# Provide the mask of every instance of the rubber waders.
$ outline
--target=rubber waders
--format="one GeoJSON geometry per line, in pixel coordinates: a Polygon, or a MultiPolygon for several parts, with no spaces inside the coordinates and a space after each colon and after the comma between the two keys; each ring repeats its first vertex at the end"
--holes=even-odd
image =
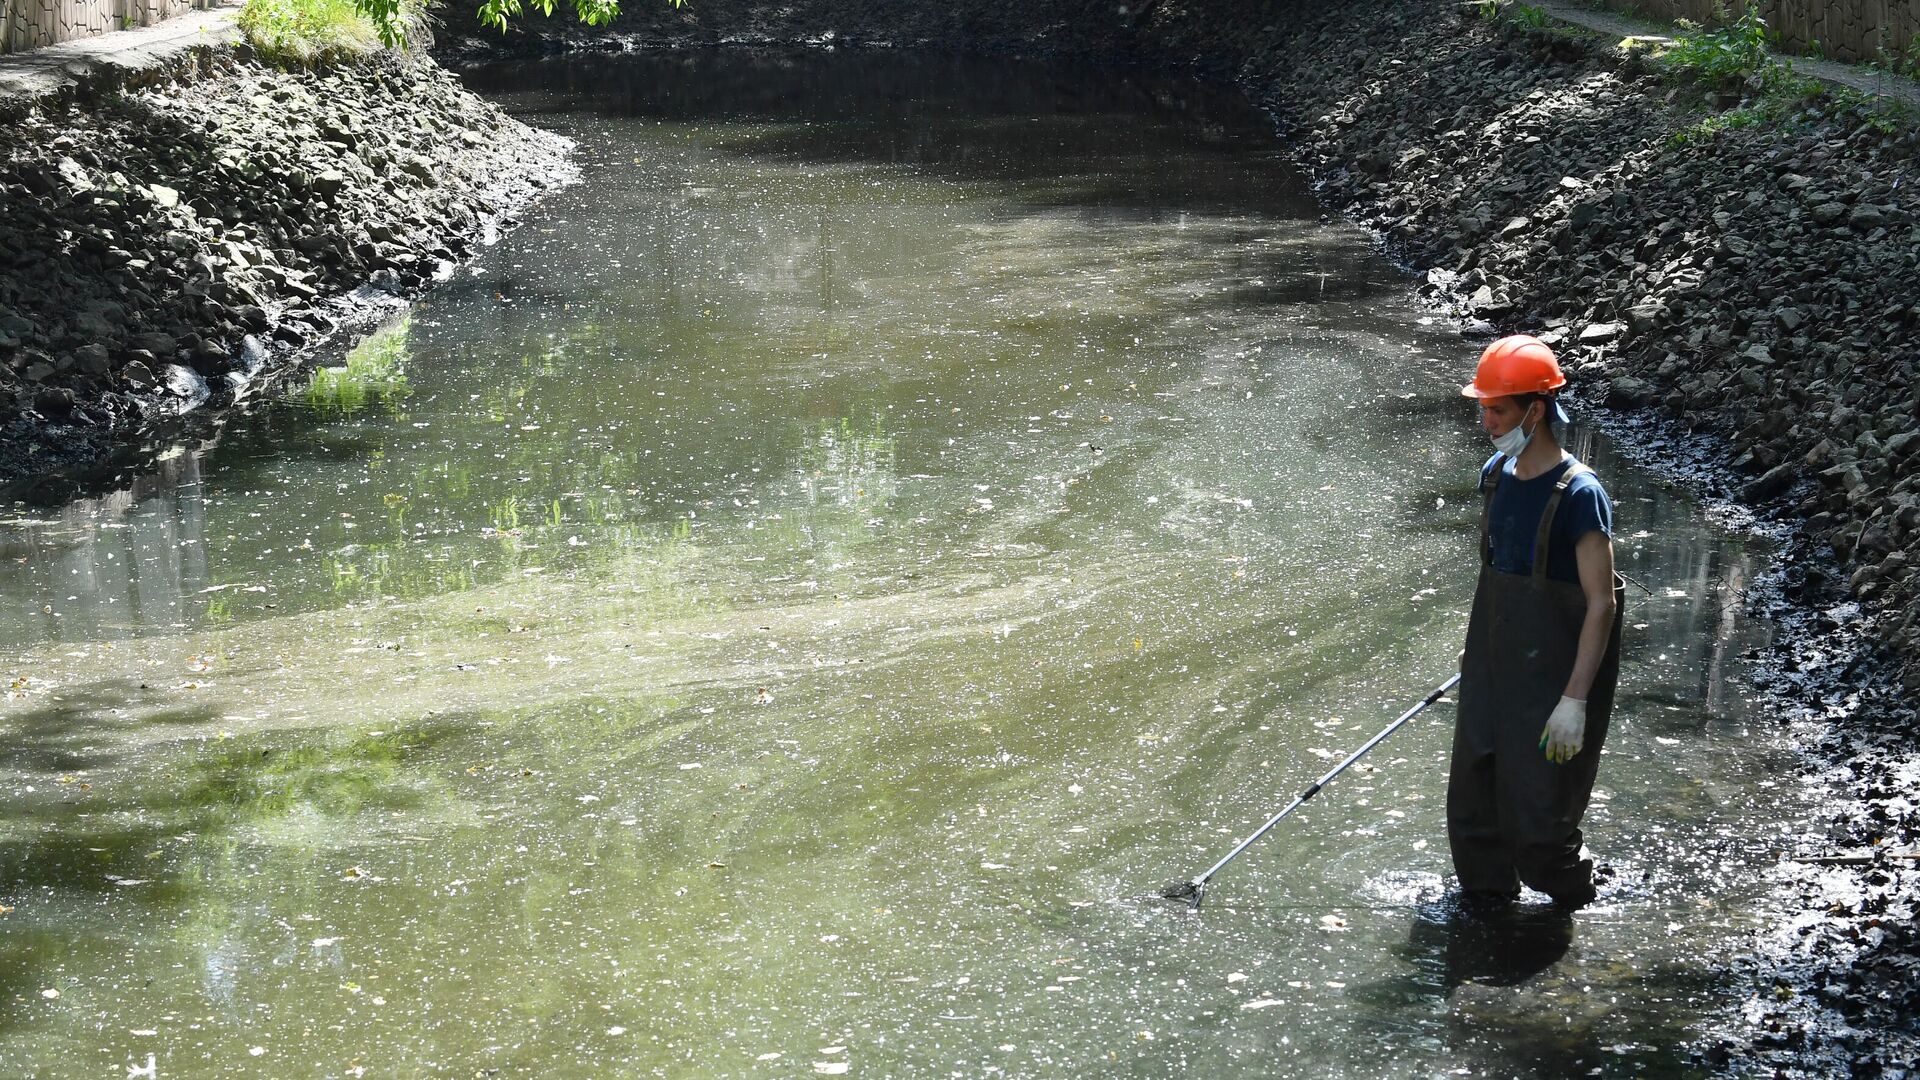
{"type": "Polygon", "coordinates": [[[1539,522],[1531,574],[1510,574],[1493,568],[1488,514],[1507,459],[1500,457],[1482,486],[1481,571],[1471,612],[1462,669],[1448,792],[1448,837],[1461,888],[1469,894],[1517,896],[1522,882],[1573,908],[1592,901],[1592,862],[1581,858],[1581,822],[1594,785],[1617,682],[1626,584],[1617,575],[1614,582],[1615,611],[1607,648],[1588,699],[1584,748],[1564,765],[1549,762],[1539,746],[1541,729],[1563,692],[1573,665],[1588,603],[1579,584],[1548,579],[1550,530],[1565,490],[1588,467],[1576,461],[1569,466],[1550,497],[1539,522]]]}

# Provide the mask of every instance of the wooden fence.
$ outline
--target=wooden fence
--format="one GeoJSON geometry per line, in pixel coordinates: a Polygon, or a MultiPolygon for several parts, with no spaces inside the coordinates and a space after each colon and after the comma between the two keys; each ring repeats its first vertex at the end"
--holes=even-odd
{"type": "Polygon", "coordinates": [[[137,26],[151,25],[192,9],[210,7],[208,0],[0,0],[0,54],[25,51],[69,40],[137,26]]]}
{"type": "MultiPolygon", "coordinates": [[[[1786,49],[1857,63],[1912,55],[1909,50],[1920,49],[1920,0],[1756,0],[1769,28],[1780,34],[1786,49]]],[[[1668,22],[1683,18],[1705,23],[1716,22],[1716,10],[1739,12],[1746,0],[1603,0],[1610,8],[1668,22]]]]}

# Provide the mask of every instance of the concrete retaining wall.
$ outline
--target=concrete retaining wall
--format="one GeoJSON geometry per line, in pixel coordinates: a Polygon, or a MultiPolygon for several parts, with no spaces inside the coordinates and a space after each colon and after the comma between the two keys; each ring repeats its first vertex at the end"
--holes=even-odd
{"type": "MultiPolygon", "coordinates": [[[[1793,51],[1815,53],[1846,62],[1861,62],[1904,55],[1909,47],[1920,45],[1920,4],[1912,0],[1760,0],[1759,7],[1771,29],[1781,34],[1783,45],[1793,51]]],[[[1715,7],[1735,11],[1743,7],[1739,0],[1603,0],[1607,7],[1667,22],[1683,18],[1705,23],[1715,21],[1715,7]]]]}
{"type": "Polygon", "coordinates": [[[0,54],[25,51],[66,41],[133,27],[151,25],[193,9],[206,9],[214,6],[213,0],[0,0],[0,54]]]}

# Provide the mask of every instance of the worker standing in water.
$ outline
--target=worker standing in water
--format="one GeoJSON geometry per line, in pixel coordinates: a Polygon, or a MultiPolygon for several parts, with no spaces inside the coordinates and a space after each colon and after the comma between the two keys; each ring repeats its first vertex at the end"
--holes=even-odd
{"type": "Polygon", "coordinates": [[[1557,426],[1568,422],[1556,393],[1567,382],[1551,349],[1538,339],[1516,334],[1488,346],[1462,395],[1479,399],[1481,424],[1497,450],[1481,471],[1480,566],[1462,663],[1447,804],[1448,838],[1465,905],[1477,908],[1500,907],[1518,896],[1521,883],[1550,895],[1562,909],[1578,909],[1596,897],[1593,862],[1583,854],[1580,824],[1594,785],[1617,680],[1624,586],[1613,570],[1611,503],[1593,471],[1561,447],[1557,426]]]}

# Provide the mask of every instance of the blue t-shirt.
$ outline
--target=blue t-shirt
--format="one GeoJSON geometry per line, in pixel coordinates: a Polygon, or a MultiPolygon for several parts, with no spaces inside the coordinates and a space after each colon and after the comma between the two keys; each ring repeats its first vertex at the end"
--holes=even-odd
{"type": "MultiPolygon", "coordinates": [[[[1489,513],[1489,533],[1495,570],[1522,575],[1531,574],[1539,521],[1556,484],[1575,459],[1569,457],[1545,473],[1528,481],[1515,478],[1513,459],[1507,459],[1489,513]]],[[[1586,533],[1597,530],[1611,538],[1613,507],[1597,477],[1590,470],[1572,482],[1562,497],[1549,540],[1548,578],[1577,583],[1578,577],[1575,542],[1586,533]]],[[[1482,467],[1481,478],[1483,485],[1489,481],[1497,454],[1482,467]]]]}

